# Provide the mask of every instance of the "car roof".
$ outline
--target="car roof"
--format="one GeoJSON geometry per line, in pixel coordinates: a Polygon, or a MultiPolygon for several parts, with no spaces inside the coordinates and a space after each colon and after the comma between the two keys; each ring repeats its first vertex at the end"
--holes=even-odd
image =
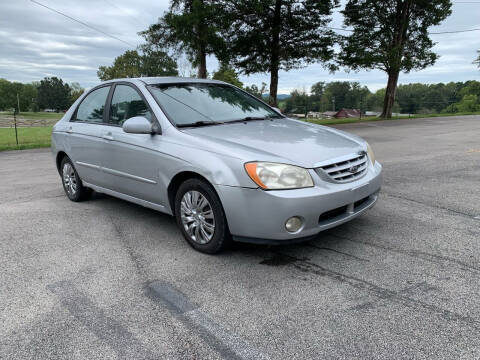
{"type": "Polygon", "coordinates": [[[204,79],[197,78],[179,77],[139,77],[135,78],[126,78],[114,79],[103,82],[104,83],[117,82],[122,81],[135,83],[139,81],[143,83],[148,85],[157,84],[180,83],[210,83],[225,84],[225,82],[216,80],[204,79]]]}

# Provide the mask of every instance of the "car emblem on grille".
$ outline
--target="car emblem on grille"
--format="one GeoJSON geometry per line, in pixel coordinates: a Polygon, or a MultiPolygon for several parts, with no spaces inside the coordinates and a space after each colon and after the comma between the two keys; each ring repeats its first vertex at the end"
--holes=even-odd
{"type": "Polygon", "coordinates": [[[348,172],[352,173],[352,174],[357,172],[360,166],[358,165],[354,166],[353,166],[348,169],[348,172]]]}

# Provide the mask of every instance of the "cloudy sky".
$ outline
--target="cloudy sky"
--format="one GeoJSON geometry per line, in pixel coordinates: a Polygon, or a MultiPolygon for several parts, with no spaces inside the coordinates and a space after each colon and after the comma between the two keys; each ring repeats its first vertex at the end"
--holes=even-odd
{"type": "MultiPolygon", "coordinates": [[[[29,0],[0,0],[0,77],[13,81],[30,82],[48,76],[58,76],[69,82],[78,82],[85,87],[90,87],[99,82],[96,73],[99,65],[110,65],[115,57],[142,43],[142,38],[136,34],[155,21],[168,7],[169,0],[36,0],[39,2],[79,20],[103,32],[120,38],[123,42],[113,39],[53,12],[29,0]]],[[[436,65],[424,70],[400,76],[400,83],[420,82],[431,83],[480,79],[480,72],[472,62],[476,56],[476,50],[480,48],[480,31],[453,34],[431,35],[437,43],[435,49],[441,56],[436,65]]],[[[313,82],[341,80],[358,81],[372,90],[376,90],[386,85],[386,76],[380,71],[346,73],[342,71],[331,74],[319,65],[311,65],[305,68],[280,73],[279,93],[287,93],[296,88],[304,88],[308,90],[313,82]]],[[[430,31],[447,31],[480,28],[480,0],[463,1],[453,0],[453,14],[439,26],[430,31]]],[[[268,74],[258,74],[247,77],[242,76],[241,80],[247,85],[268,82],[268,74]]],[[[343,18],[338,12],[333,17],[332,26],[341,27],[343,18]]],[[[219,66],[214,58],[209,58],[208,63],[208,72],[212,72],[219,66]]],[[[186,74],[190,72],[188,63],[180,60],[180,71],[186,74]]]]}

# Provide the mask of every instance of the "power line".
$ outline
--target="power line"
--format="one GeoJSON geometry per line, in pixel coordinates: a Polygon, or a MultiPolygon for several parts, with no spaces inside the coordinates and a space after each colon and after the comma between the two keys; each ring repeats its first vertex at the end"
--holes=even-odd
{"type": "MultiPolygon", "coordinates": [[[[452,31],[432,32],[427,33],[430,35],[446,34],[461,33],[477,31],[480,31],[480,28],[473,28],[475,29],[459,30],[452,31]]],[[[327,29],[341,31],[352,32],[356,31],[354,29],[340,28],[334,27],[322,26],[322,27],[327,29]]]]}
{"type": "Polygon", "coordinates": [[[140,24],[137,22],[143,22],[143,20],[134,15],[129,13],[123,8],[108,0],[103,0],[104,2],[110,6],[114,7],[132,19],[134,19],[136,20],[135,24],[138,25],[140,24]]]}
{"type": "Polygon", "coordinates": [[[136,46],[132,44],[113,35],[107,33],[101,30],[83,22],[68,15],[64,13],[47,6],[35,0],[29,0],[32,2],[47,9],[65,17],[82,25],[90,29],[98,32],[103,34],[104,35],[119,41],[130,46],[135,48],[136,46]]]}
{"type": "Polygon", "coordinates": [[[451,31],[435,32],[430,32],[428,33],[432,35],[443,34],[462,33],[468,32],[479,31],[480,31],[480,28],[474,28],[476,29],[459,30],[455,31],[451,31]]]}

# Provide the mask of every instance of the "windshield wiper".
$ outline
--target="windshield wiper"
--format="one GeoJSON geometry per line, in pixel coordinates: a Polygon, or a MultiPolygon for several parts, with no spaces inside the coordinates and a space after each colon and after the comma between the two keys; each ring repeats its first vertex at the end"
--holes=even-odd
{"type": "Polygon", "coordinates": [[[232,120],[230,121],[226,121],[225,124],[234,123],[251,121],[262,120],[270,120],[274,118],[281,118],[281,116],[273,115],[274,116],[257,117],[253,116],[249,116],[239,119],[232,120]]]}
{"type": "Polygon", "coordinates": [[[223,122],[211,121],[197,121],[193,123],[181,124],[176,124],[177,128],[192,127],[198,127],[214,125],[224,124],[223,122]]]}
{"type": "Polygon", "coordinates": [[[248,117],[244,117],[244,118],[227,121],[224,123],[234,123],[250,121],[261,120],[265,120],[268,118],[266,117],[258,117],[246,116],[248,117]]]}

